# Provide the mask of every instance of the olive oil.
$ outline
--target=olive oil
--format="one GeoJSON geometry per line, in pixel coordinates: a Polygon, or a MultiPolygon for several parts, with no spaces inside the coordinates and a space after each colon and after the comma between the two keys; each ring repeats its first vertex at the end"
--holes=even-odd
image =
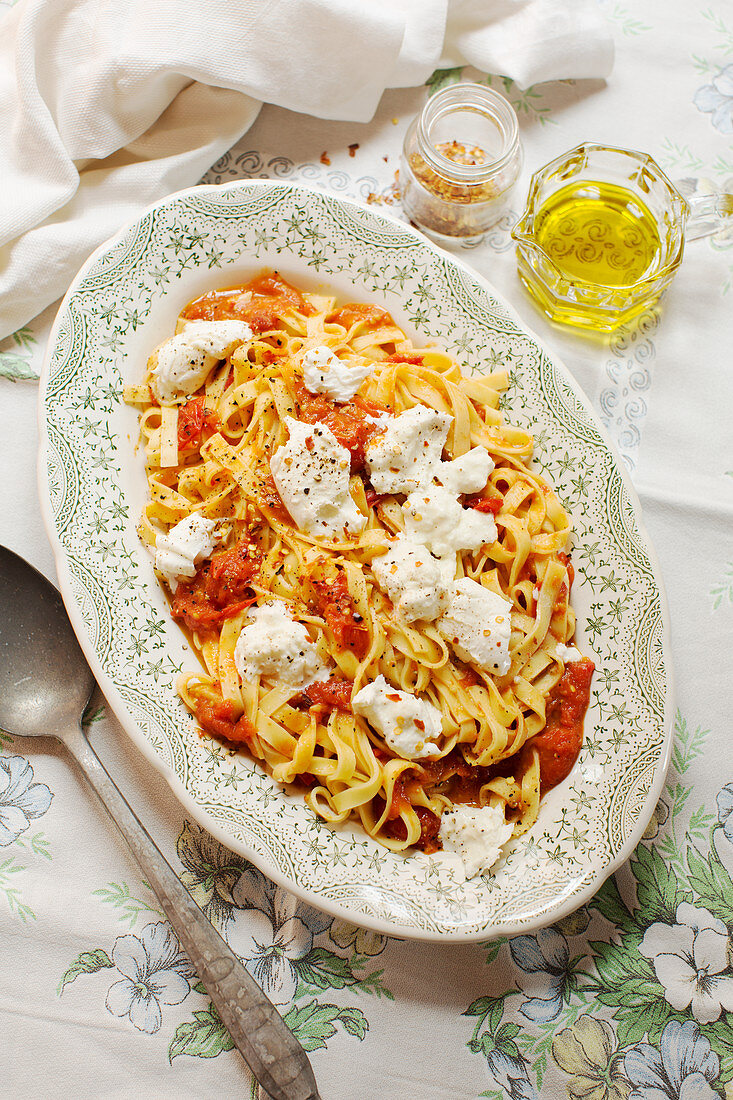
{"type": "Polygon", "coordinates": [[[662,245],[655,218],[637,195],[624,187],[609,183],[584,179],[574,181],[552,194],[540,208],[535,218],[534,239],[566,279],[601,287],[630,287],[656,268],[662,245]]]}

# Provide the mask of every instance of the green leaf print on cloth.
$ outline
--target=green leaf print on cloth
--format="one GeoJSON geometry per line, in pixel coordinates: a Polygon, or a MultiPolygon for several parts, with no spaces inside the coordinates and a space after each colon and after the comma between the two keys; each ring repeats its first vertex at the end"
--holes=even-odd
{"type": "MultiPolygon", "coordinates": [[[[139,916],[143,913],[151,913],[163,920],[164,914],[148,902],[132,895],[128,884],[124,882],[119,883],[111,882],[106,886],[93,891],[93,896],[98,897],[104,902],[110,905],[118,911],[118,919],[123,923],[127,923],[130,928],[134,927],[139,916]]],[[[145,883],[148,890],[151,888],[145,883]]]]}
{"type": "Polygon", "coordinates": [[[343,1008],[330,1004],[320,1004],[314,1000],[303,1005],[295,1006],[284,1016],[284,1020],[306,1051],[312,1051],[326,1046],[326,1041],[335,1034],[335,1023],[339,1022],[347,1033],[361,1040],[365,1038],[368,1028],[368,1024],[364,1015],[358,1008],[343,1008]]]}
{"type": "Polygon", "coordinates": [[[203,829],[194,823],[185,822],[177,843],[178,856],[185,868],[180,877],[198,905],[214,924],[221,929],[231,919],[235,906],[232,892],[243,872],[248,866],[245,860],[231,852],[216,841],[203,829]]]}
{"type": "Polygon", "coordinates": [[[105,968],[113,968],[115,964],[103,949],[98,948],[92,951],[82,952],[63,975],[57,990],[58,996],[62,993],[65,987],[76,980],[80,975],[85,974],[95,973],[105,968]]]}
{"type": "Polygon", "coordinates": [[[27,360],[14,352],[0,352],[0,377],[5,378],[13,382],[22,381],[37,381],[39,376],[27,360]]]}
{"type": "Polygon", "coordinates": [[[425,83],[429,90],[429,94],[432,95],[444,88],[462,81],[463,67],[450,68],[435,70],[425,83]]]}
{"type": "Polygon", "coordinates": [[[609,21],[617,25],[620,29],[625,37],[634,37],[638,35],[653,30],[650,26],[633,17],[628,9],[619,4],[615,4],[606,8],[606,15],[609,21]]]}
{"type": "Polygon", "coordinates": [[[22,381],[37,381],[39,376],[29,361],[17,352],[16,348],[30,353],[37,340],[29,327],[25,326],[9,336],[2,342],[3,346],[0,349],[0,378],[5,378],[13,382],[22,381]]]}
{"type": "Polygon", "coordinates": [[[193,1020],[179,1025],[168,1049],[168,1056],[171,1063],[175,1057],[183,1054],[195,1057],[208,1058],[217,1057],[221,1052],[233,1049],[234,1044],[214,1005],[210,1002],[207,1009],[195,1011],[193,1020]]]}
{"type": "Polygon", "coordinates": [[[555,120],[550,117],[551,108],[544,100],[549,90],[542,84],[536,84],[523,89],[512,79],[506,76],[498,77],[488,74],[485,78],[485,83],[491,87],[499,85],[502,93],[509,101],[520,119],[524,118],[544,126],[549,124],[556,125],[555,120]]]}
{"type": "Polygon", "coordinates": [[[463,1014],[476,1020],[467,1048],[485,1059],[491,1086],[486,1095],[532,1100],[550,1072],[563,1075],[570,1100],[700,1100],[733,1093],[733,943],[730,936],[733,919],[733,780],[718,791],[717,817],[694,805],[696,794],[685,773],[702,751],[709,732],[676,714],[676,741],[665,795],[641,843],[625,868],[607,881],[582,912],[532,936],[516,936],[487,958],[493,992],[476,999],[463,1014]],[[511,1017],[528,1022],[517,1028],[511,1017]]]}
{"type": "Polygon", "coordinates": [[[724,603],[733,604],[733,561],[726,566],[722,576],[719,580],[711,589],[710,594],[713,600],[713,609],[716,610],[724,603]]]}

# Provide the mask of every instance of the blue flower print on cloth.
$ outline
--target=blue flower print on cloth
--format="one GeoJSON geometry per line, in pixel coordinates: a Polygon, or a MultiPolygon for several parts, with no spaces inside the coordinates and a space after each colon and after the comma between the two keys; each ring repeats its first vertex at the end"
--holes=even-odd
{"type": "Polygon", "coordinates": [[[651,961],[668,1003],[679,1012],[691,1006],[693,1016],[699,1023],[709,1023],[718,1019],[723,1008],[733,1012],[733,975],[729,970],[728,955],[730,944],[726,925],[702,907],[697,908],[683,901],[676,910],[676,924],[672,926],[661,922],[654,923],[647,930],[639,947],[640,953],[651,961]]]}
{"type": "Polygon", "coordinates": [[[29,762],[21,756],[1,756],[0,761],[0,846],[6,846],[16,841],[21,834],[29,827],[31,820],[42,816],[48,810],[54,795],[45,784],[33,782],[34,772],[29,762]]]}
{"type": "Polygon", "coordinates": [[[714,127],[723,133],[729,134],[733,133],[733,63],[722,69],[713,80],[712,84],[701,87],[697,92],[694,98],[694,104],[702,112],[712,114],[712,123],[714,127]]]}
{"type": "Polygon", "coordinates": [[[524,972],[533,976],[529,981],[517,980],[526,994],[533,994],[520,1009],[523,1015],[534,1022],[545,1023],[555,1018],[561,1011],[569,967],[569,948],[566,938],[552,927],[541,931],[535,936],[519,936],[510,941],[510,951],[515,964],[524,972]]]}
{"type": "Polygon", "coordinates": [[[718,1100],[719,1095],[710,1085],[719,1078],[720,1064],[718,1056],[693,1022],[670,1021],[662,1033],[658,1050],[646,1043],[639,1043],[625,1054],[624,1067],[632,1089],[628,1100],[718,1100]]]}
{"type": "Polygon", "coordinates": [[[536,1093],[528,1077],[526,1060],[522,1057],[514,1057],[500,1050],[493,1050],[487,1054],[487,1064],[489,1072],[498,1086],[513,1100],[536,1100],[536,1093]]]}
{"type": "Polygon", "coordinates": [[[728,841],[733,845],[733,781],[722,788],[719,792],[716,799],[718,808],[718,820],[728,841]]]}
{"type": "Polygon", "coordinates": [[[194,971],[187,957],[181,950],[178,939],[167,924],[160,922],[145,925],[139,937],[131,934],[118,937],[112,951],[112,961],[124,978],[110,986],[105,1005],[112,1015],[121,1017],[128,1016],[137,1030],[150,1034],[157,1032],[162,1022],[161,1004],[174,1005],[181,1003],[190,991],[190,979],[194,977],[194,971]]]}
{"type": "Polygon", "coordinates": [[[332,918],[298,901],[294,896],[275,885],[253,867],[247,867],[232,892],[235,902],[239,909],[248,911],[246,921],[235,920],[228,933],[232,947],[243,959],[247,968],[275,1005],[282,1007],[290,1004],[294,997],[298,982],[298,971],[295,964],[311,952],[315,936],[330,926],[332,918]]]}

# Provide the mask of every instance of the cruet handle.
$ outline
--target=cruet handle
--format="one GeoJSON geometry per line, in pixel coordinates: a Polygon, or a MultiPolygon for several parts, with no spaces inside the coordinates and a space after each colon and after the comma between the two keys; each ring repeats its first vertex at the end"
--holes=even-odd
{"type": "Polygon", "coordinates": [[[687,241],[699,239],[710,236],[726,228],[733,228],[733,194],[721,192],[697,194],[685,198],[690,210],[685,229],[685,237],[687,241]]]}

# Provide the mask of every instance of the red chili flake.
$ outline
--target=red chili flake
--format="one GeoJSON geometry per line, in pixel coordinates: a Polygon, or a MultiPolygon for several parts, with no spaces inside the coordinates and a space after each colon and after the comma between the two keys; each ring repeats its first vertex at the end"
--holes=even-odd
{"type": "Polygon", "coordinates": [[[359,143],[353,143],[348,146],[349,156],[354,158],[356,150],[359,148],[359,143]]]}
{"type": "Polygon", "coordinates": [[[330,166],[331,160],[327,152],[325,150],[320,157],[320,162],[326,166],[330,166]]]}

